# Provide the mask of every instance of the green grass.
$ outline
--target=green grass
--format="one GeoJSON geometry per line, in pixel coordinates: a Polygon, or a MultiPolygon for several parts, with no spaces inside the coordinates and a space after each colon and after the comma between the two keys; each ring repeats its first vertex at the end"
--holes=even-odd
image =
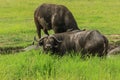
{"type": "Polygon", "coordinates": [[[0,79],[3,80],[119,80],[120,78],[120,62],[119,60],[120,56],[108,58],[106,59],[101,59],[96,57],[92,57],[89,59],[85,59],[87,60],[80,59],[80,56],[78,55],[74,56],[66,55],[62,57],[57,56],[53,56],[46,54],[41,53],[43,52],[37,51],[32,51],[23,53],[6,55],[1,55],[0,58],[0,79]]]}
{"type": "MultiPolygon", "coordinates": [[[[46,2],[47,3],[63,4],[64,5],[69,8],[69,9],[73,14],[78,24],[80,29],[84,29],[84,28],[88,30],[92,29],[96,29],[103,33],[104,34],[120,34],[120,20],[119,15],[120,17],[120,11],[119,6],[120,8],[120,4],[119,0],[98,0],[77,0],[69,0],[65,1],[61,0],[51,0],[53,1],[45,0],[16,0],[0,0],[0,38],[0,47],[11,45],[19,46],[23,46],[27,45],[31,43],[33,39],[33,36],[37,35],[36,32],[36,28],[33,19],[34,10],[41,4],[46,2]],[[17,44],[13,42],[16,41],[16,38],[18,39],[17,44]],[[10,41],[7,41],[8,40],[10,41]],[[26,42],[28,43],[25,43],[26,42]],[[26,44],[23,44],[24,43],[26,44]]],[[[53,33],[52,31],[51,33],[53,33]]]]}
{"type": "MultiPolygon", "coordinates": [[[[99,30],[102,34],[120,34],[120,1],[118,0],[0,0],[0,48],[19,47],[23,47],[27,46],[32,43],[33,39],[33,38],[36,34],[37,36],[36,29],[33,18],[34,11],[40,4],[45,3],[49,3],[62,4],[66,6],[73,14],[78,24],[80,29],[94,30],[95,29],[99,30]]],[[[74,56],[66,55],[62,57],[61,57],[53,55],[45,54],[40,50],[36,51],[34,49],[33,51],[17,53],[16,54],[0,55],[0,80],[120,80],[120,56],[111,57],[109,58],[103,59],[96,57],[92,57],[90,58],[85,60],[81,59],[79,55],[72,55],[74,56]]],[[[50,31],[51,35],[54,31],[50,31]]],[[[117,40],[119,39],[118,35],[117,40]]]]}

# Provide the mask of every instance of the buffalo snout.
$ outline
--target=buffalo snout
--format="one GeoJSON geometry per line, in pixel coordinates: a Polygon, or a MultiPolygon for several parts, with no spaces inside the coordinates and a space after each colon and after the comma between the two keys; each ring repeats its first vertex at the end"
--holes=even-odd
{"type": "Polygon", "coordinates": [[[52,45],[50,44],[46,44],[45,47],[45,49],[50,50],[52,49],[52,45]]]}

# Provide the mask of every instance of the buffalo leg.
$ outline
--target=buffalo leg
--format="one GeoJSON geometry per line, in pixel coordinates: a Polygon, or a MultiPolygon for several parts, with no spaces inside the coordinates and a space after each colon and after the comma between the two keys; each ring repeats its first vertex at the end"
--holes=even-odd
{"type": "Polygon", "coordinates": [[[49,26],[48,25],[44,18],[42,18],[38,17],[39,22],[41,25],[42,27],[43,25],[43,30],[46,35],[50,35],[49,34],[47,30],[49,26]]]}
{"type": "Polygon", "coordinates": [[[49,35],[48,31],[45,29],[43,30],[46,35],[49,35]]]}
{"type": "MultiPolygon", "coordinates": [[[[41,29],[42,27],[36,17],[34,17],[34,20],[36,27],[37,34],[40,39],[41,37],[41,29]]],[[[34,41],[33,40],[32,45],[34,45],[34,41]]]]}
{"type": "Polygon", "coordinates": [[[38,37],[41,38],[41,29],[42,27],[37,19],[38,18],[34,18],[34,21],[36,26],[38,37]]]}

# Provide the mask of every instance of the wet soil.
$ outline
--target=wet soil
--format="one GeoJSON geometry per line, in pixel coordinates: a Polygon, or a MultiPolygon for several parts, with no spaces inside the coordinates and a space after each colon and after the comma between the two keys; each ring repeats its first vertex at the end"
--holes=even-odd
{"type": "Polygon", "coordinates": [[[29,45],[26,47],[9,47],[1,48],[0,46],[0,54],[8,54],[21,52],[27,51],[35,49],[36,50],[40,48],[39,46],[35,45],[29,45]]]}
{"type": "Polygon", "coordinates": [[[4,54],[15,53],[23,51],[24,47],[7,47],[3,48],[5,47],[0,47],[0,54],[4,54]]]}

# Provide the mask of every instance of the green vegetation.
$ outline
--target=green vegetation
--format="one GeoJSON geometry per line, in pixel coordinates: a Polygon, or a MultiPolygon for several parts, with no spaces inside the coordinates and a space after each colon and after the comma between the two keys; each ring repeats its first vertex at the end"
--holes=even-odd
{"type": "Polygon", "coordinates": [[[104,34],[120,34],[120,20],[119,15],[120,17],[120,11],[119,6],[120,8],[120,4],[119,0],[83,0],[65,0],[67,1],[59,0],[20,0],[0,0],[0,39],[0,47],[6,47],[11,46],[9,47],[16,46],[25,46],[29,44],[31,44],[32,41],[34,36],[38,34],[36,34],[36,29],[33,18],[34,10],[41,4],[46,2],[47,3],[63,4],[64,5],[68,7],[69,9],[73,14],[78,24],[80,29],[96,29],[103,33],[104,34]]]}
{"type": "Polygon", "coordinates": [[[90,59],[83,60],[79,58],[81,57],[78,55],[70,56],[72,55],[66,55],[62,57],[60,57],[52,55],[52,56],[48,54],[43,54],[42,52],[38,51],[32,51],[25,53],[27,52],[11,55],[4,55],[0,56],[0,79],[3,80],[119,80],[120,78],[120,62],[119,60],[120,56],[113,57],[105,59],[101,59],[96,57],[93,58],[92,56],[90,59]]]}
{"type": "MultiPolygon", "coordinates": [[[[33,40],[33,37],[38,34],[36,34],[36,29],[33,18],[34,11],[40,4],[45,3],[49,3],[62,4],[68,7],[69,9],[73,14],[78,24],[80,29],[84,29],[84,28],[88,30],[95,29],[99,30],[102,33],[106,35],[111,34],[120,34],[120,1],[118,0],[0,0],[0,49],[3,48],[3,49],[15,47],[25,47],[31,44],[33,40]]],[[[86,60],[80,59],[80,55],[66,55],[62,57],[61,57],[54,55],[44,54],[41,49],[37,51],[33,50],[34,51],[23,52],[12,54],[0,55],[0,80],[120,80],[120,56],[117,56],[104,59],[99,58],[95,57],[92,57],[86,60]]],[[[117,35],[116,40],[120,41],[119,35],[118,37],[117,35]]],[[[50,31],[51,35],[54,31],[50,31]]],[[[112,41],[112,37],[107,37],[111,39],[112,41]]]]}

